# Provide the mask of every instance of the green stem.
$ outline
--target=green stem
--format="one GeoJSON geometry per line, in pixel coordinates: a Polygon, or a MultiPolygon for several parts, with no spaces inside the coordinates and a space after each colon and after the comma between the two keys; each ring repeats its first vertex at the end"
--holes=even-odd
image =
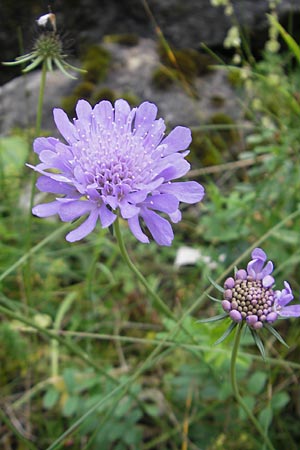
{"type": "MultiPolygon", "coordinates": [[[[42,115],[47,73],[47,65],[45,59],[42,65],[41,78],[39,92],[36,117],[35,136],[38,137],[41,131],[42,115]]],[[[32,209],[34,202],[34,198],[36,178],[36,174],[35,171],[32,175],[31,189],[28,219],[25,240],[25,247],[27,251],[30,249],[32,240],[32,209]]],[[[31,298],[31,264],[29,259],[26,264],[24,272],[24,280],[26,295],[27,299],[31,298]]]]}
{"type": "MultiPolygon", "coordinates": [[[[55,320],[54,325],[54,329],[56,333],[59,333],[62,321],[67,311],[68,311],[76,297],[76,293],[71,292],[64,300],[61,304],[58,310],[55,320]]],[[[59,369],[58,371],[59,361],[59,343],[56,339],[52,339],[51,342],[51,377],[54,378],[58,377],[59,369]]]]}
{"type": "Polygon", "coordinates": [[[167,317],[173,319],[171,320],[176,320],[173,313],[170,309],[162,300],[150,286],[145,278],[135,265],[131,260],[126,249],[122,235],[120,229],[119,219],[118,217],[114,224],[114,230],[122,256],[125,261],[131,270],[136,276],[144,287],[154,300],[155,305],[159,311],[163,313],[167,317]]]}
{"type": "Polygon", "coordinates": [[[42,65],[41,79],[39,93],[37,109],[36,119],[36,123],[35,132],[37,138],[39,136],[41,131],[42,115],[44,98],[46,82],[47,70],[47,64],[45,59],[42,65]]]}
{"type": "Polygon", "coordinates": [[[234,395],[237,402],[243,409],[249,418],[256,429],[262,437],[266,445],[269,450],[275,450],[269,438],[265,433],[263,429],[258,421],[255,417],[252,412],[247,405],[243,400],[239,392],[237,380],[236,375],[236,365],[237,357],[241,336],[243,325],[241,322],[237,327],[232,351],[230,369],[230,373],[231,383],[234,395]]]}

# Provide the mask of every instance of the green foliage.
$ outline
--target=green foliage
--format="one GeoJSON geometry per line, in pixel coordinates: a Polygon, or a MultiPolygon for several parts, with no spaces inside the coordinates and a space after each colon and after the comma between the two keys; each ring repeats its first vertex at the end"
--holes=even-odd
{"type": "MultiPolygon", "coordinates": [[[[0,138],[0,315],[1,408],[7,412],[8,423],[0,423],[8,448],[25,448],[10,423],[19,425],[33,437],[37,447],[52,450],[60,445],[93,450],[169,449],[174,448],[200,448],[204,450],[251,450],[259,446],[251,421],[233,400],[229,374],[233,335],[216,345],[230,324],[229,319],[202,324],[201,319],[214,317],[221,312],[221,305],[209,299],[223,296],[216,288],[229,275],[226,271],[231,264],[243,267],[244,262],[234,263],[243,253],[262,238],[261,245],[276,264],[276,280],[280,288],[284,280],[289,280],[298,298],[300,253],[299,216],[286,220],[300,205],[299,119],[300,113],[299,89],[300,81],[294,43],[288,40],[289,52],[280,55],[266,51],[259,62],[242,61],[239,67],[228,67],[228,73],[238,81],[239,93],[245,112],[242,123],[223,113],[212,116],[207,122],[193,128],[190,160],[206,189],[205,202],[183,208],[183,221],[175,225],[174,246],[158,248],[156,244],[140,245],[123,223],[124,240],[131,256],[154,290],[159,293],[175,315],[175,319],[165,318],[157,311],[148,295],[121,259],[114,236],[98,226],[93,234],[77,244],[67,244],[58,218],[44,219],[31,218],[28,201],[33,180],[24,164],[34,160],[29,133],[13,130],[9,136],[0,138]],[[184,246],[200,251],[198,261],[190,265],[174,266],[177,251],[184,246]],[[211,284],[209,279],[217,280],[207,295],[202,294],[211,284]],[[201,172],[204,166],[213,166],[214,171],[201,172]]],[[[295,412],[298,408],[299,388],[298,384],[300,331],[296,320],[276,322],[276,327],[291,347],[284,348],[266,328],[259,335],[266,349],[266,363],[262,361],[248,331],[243,337],[237,360],[238,383],[244,401],[270,435],[276,448],[296,448],[300,438],[295,412]]],[[[65,109],[72,115],[78,98],[85,98],[93,104],[103,99],[113,101],[123,96],[133,107],[141,101],[134,92],[121,93],[101,85],[109,66],[109,56],[101,47],[93,46],[84,52],[83,64],[91,73],[75,86],[72,96],[63,100],[65,109]]],[[[190,82],[208,68],[195,50],[176,50],[174,54],[180,70],[190,82]]],[[[158,86],[166,90],[172,80],[178,81],[178,71],[167,54],[162,53],[163,65],[156,74],[158,86]]],[[[126,44],[124,36],[117,41],[126,44]]]]}

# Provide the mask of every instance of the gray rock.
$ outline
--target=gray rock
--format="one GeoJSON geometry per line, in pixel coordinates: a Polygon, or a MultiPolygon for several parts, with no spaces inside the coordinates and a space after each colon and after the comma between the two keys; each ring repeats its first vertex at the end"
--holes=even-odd
{"type": "MultiPolygon", "coordinates": [[[[96,0],[65,0],[52,5],[57,17],[57,24],[59,32],[65,37],[66,46],[78,53],[82,45],[87,42],[92,43],[99,42],[105,34],[128,33],[135,33],[142,37],[154,38],[155,34],[154,27],[144,8],[142,0],[104,0],[100,2],[96,0]]],[[[201,41],[210,47],[221,49],[224,38],[231,23],[229,18],[225,16],[223,7],[213,7],[209,0],[148,0],[153,16],[171,45],[180,48],[188,47],[199,48],[201,41]]],[[[47,12],[40,1],[34,0],[27,2],[20,0],[12,3],[7,0],[0,3],[0,44],[3,60],[11,60],[19,54],[19,43],[16,30],[19,26],[22,30],[24,44],[26,51],[30,49],[35,35],[34,28],[36,18],[47,12]]],[[[262,42],[266,39],[268,0],[233,0],[236,15],[239,22],[246,30],[248,36],[251,41],[252,50],[256,53],[262,48],[262,42]]],[[[282,20],[291,13],[296,23],[300,16],[300,0],[281,0],[278,9],[282,20]]],[[[0,80],[6,80],[12,77],[16,72],[11,68],[4,68],[0,75],[0,80]]]]}
{"type": "MultiPolygon", "coordinates": [[[[160,63],[156,49],[156,42],[150,39],[141,39],[138,45],[133,47],[127,47],[117,44],[105,44],[112,56],[112,63],[106,79],[99,87],[107,87],[121,94],[130,92],[139,97],[141,101],[147,100],[156,103],[159,109],[159,115],[164,118],[168,125],[172,127],[179,124],[190,126],[198,126],[216,112],[225,112],[235,119],[239,117],[240,111],[235,93],[227,81],[226,73],[222,71],[214,71],[196,79],[194,85],[199,98],[195,99],[190,97],[185,90],[182,84],[175,84],[164,90],[157,89],[152,82],[152,75],[155,68],[159,67],[160,63]],[[212,100],[216,96],[224,100],[221,106],[217,107],[212,100]]],[[[0,134],[7,134],[12,127],[23,127],[34,126],[39,89],[40,73],[35,72],[24,77],[17,78],[0,88],[0,103],[1,107],[0,118],[0,134]]],[[[60,72],[48,73],[45,96],[42,127],[45,129],[54,130],[52,111],[53,107],[60,107],[62,96],[69,95],[74,87],[74,81],[64,77],[60,72]]]]}

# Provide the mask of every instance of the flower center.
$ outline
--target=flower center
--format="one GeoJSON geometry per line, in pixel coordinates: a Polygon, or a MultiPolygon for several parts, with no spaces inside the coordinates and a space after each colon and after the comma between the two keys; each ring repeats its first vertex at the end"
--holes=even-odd
{"type": "Polygon", "coordinates": [[[150,151],[146,151],[143,144],[144,136],[135,136],[131,130],[126,130],[122,127],[113,122],[111,129],[104,128],[92,120],[88,127],[88,132],[80,133],[80,140],[73,144],[73,149],[74,159],[72,162],[74,175],[77,179],[87,190],[92,189],[96,189],[101,196],[115,196],[120,199],[129,192],[138,191],[140,183],[144,184],[153,179],[154,173],[154,159],[150,151]]]}
{"type": "Polygon", "coordinates": [[[254,280],[252,277],[248,276],[246,280],[236,279],[233,287],[224,291],[224,296],[223,307],[225,311],[229,312],[230,317],[235,321],[246,320],[248,324],[254,328],[261,328],[266,320],[268,315],[272,312],[272,308],[274,301],[274,291],[270,288],[263,287],[261,280],[254,280]]]}

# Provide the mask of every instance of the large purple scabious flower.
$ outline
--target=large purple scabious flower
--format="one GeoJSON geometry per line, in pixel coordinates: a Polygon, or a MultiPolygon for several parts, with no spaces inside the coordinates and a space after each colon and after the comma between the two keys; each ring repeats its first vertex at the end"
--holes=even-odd
{"type": "Polygon", "coordinates": [[[250,328],[256,330],[268,324],[275,322],[279,316],[284,317],[300,317],[300,305],[286,306],[293,298],[292,291],[289,284],[285,281],[284,283],[285,287],[283,290],[274,290],[275,280],[271,274],[273,271],[273,264],[270,260],[266,263],[267,257],[264,251],[259,248],[255,248],[251,254],[252,259],[247,266],[247,270],[237,270],[234,277],[227,278],[224,284],[224,298],[222,302],[222,306],[225,312],[229,314],[230,318],[237,323],[245,321],[250,328]]]}
{"type": "Polygon", "coordinates": [[[52,137],[46,138],[37,138],[34,143],[34,151],[39,155],[40,163],[32,168],[41,174],[37,182],[37,187],[40,191],[59,195],[53,202],[38,205],[33,208],[33,214],[44,218],[57,213],[62,221],[72,221],[82,216],[86,216],[84,222],[65,237],[70,242],[79,240],[91,233],[99,220],[103,228],[109,227],[116,219],[118,214],[128,221],[130,230],[139,241],[148,243],[149,239],[142,229],[141,222],[147,227],[156,242],[160,245],[170,245],[173,239],[173,232],[169,220],[176,224],[181,218],[179,201],[191,204],[201,201],[204,195],[204,188],[195,181],[183,182],[173,181],[185,175],[190,170],[190,165],[185,159],[191,139],[191,131],[185,127],[178,126],[164,138],[165,126],[163,119],[156,119],[157,108],[153,103],[145,102],[132,110],[126,101],[118,99],[113,106],[109,101],[102,101],[93,108],[86,100],[79,100],[76,107],[77,118],[71,123],[62,109],[54,109],[54,119],[57,127],[66,143],[52,137]],[[167,218],[161,216],[157,212],[165,214],[167,218]]]}

